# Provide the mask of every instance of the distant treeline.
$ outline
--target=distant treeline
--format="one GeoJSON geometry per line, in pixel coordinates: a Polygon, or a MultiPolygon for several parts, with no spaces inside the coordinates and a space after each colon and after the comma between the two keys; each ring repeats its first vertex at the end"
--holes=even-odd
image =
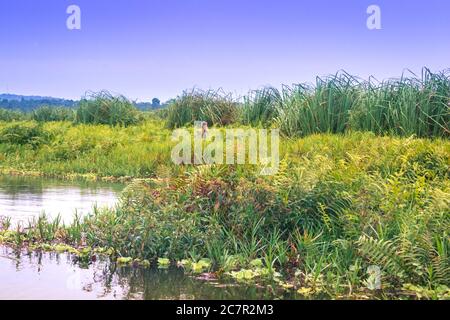
{"type": "MultiPolygon", "coordinates": [[[[105,90],[97,93],[91,93],[83,99],[73,106],[68,107],[64,106],[45,105],[24,111],[17,108],[13,109],[3,108],[0,107],[0,121],[8,121],[6,122],[33,120],[37,122],[66,121],[71,121],[75,123],[94,124],[105,124],[113,126],[119,125],[126,126],[137,124],[146,118],[151,111],[161,108],[160,103],[157,108],[150,107],[145,110],[139,110],[137,105],[122,95],[115,96],[105,90]]],[[[147,106],[140,104],[141,109],[147,106]]]]}
{"type": "MultiPolygon", "coordinates": [[[[0,94],[0,109],[4,109],[15,110],[25,112],[31,112],[42,107],[54,107],[73,108],[77,108],[82,100],[75,100],[63,99],[47,97],[29,96],[25,96],[5,94],[0,94]]],[[[132,102],[138,110],[150,110],[159,109],[164,107],[167,105],[165,103],[161,103],[159,99],[155,98],[150,102],[132,102]]]]}
{"type": "Polygon", "coordinates": [[[7,109],[13,109],[22,111],[29,112],[43,106],[58,107],[64,107],[68,108],[77,107],[78,101],[59,99],[47,98],[49,99],[31,99],[21,98],[20,100],[14,99],[11,100],[4,98],[0,100],[0,108],[7,109]]]}

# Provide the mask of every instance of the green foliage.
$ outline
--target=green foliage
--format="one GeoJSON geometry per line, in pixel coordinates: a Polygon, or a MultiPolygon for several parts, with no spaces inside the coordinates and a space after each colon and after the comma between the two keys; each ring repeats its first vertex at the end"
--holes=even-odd
{"type": "Polygon", "coordinates": [[[75,117],[75,110],[63,107],[54,107],[44,106],[32,111],[32,118],[36,121],[40,122],[57,121],[73,121],[75,117]]]}
{"type": "Polygon", "coordinates": [[[450,133],[450,78],[446,72],[434,73],[424,67],[421,77],[411,76],[403,76],[399,79],[376,83],[372,79],[368,81],[363,81],[343,72],[324,78],[317,78],[314,86],[302,84],[291,87],[284,86],[281,91],[273,88],[267,88],[253,92],[250,96],[245,98],[242,112],[244,123],[269,125],[275,123],[286,136],[304,136],[316,133],[343,133],[350,130],[369,131],[379,134],[394,134],[404,136],[416,135],[420,137],[448,137],[450,133]]]}
{"type": "MultiPolygon", "coordinates": [[[[187,256],[189,249],[203,246],[205,242],[215,232],[210,228],[204,228],[203,223],[204,216],[196,212],[186,213],[176,206],[161,207],[155,204],[155,200],[148,194],[149,188],[141,183],[136,183],[130,185],[124,192],[122,200],[122,207],[116,210],[113,217],[110,212],[106,211],[97,212],[85,221],[87,238],[90,243],[100,246],[115,247],[121,256],[128,256],[149,259],[153,259],[163,256],[167,256],[173,259],[180,259],[187,256]]],[[[160,259],[160,264],[166,260],[160,259]]]]}
{"type": "Polygon", "coordinates": [[[4,143],[20,145],[30,145],[36,147],[42,144],[47,143],[50,139],[50,134],[43,129],[41,125],[40,125],[35,122],[13,122],[3,127],[0,131],[0,143],[4,143]]]}
{"type": "Polygon", "coordinates": [[[415,135],[422,137],[449,136],[450,132],[450,76],[445,73],[433,73],[424,67],[421,78],[403,76],[399,79],[390,80],[378,84],[371,82],[365,83],[359,102],[352,112],[350,123],[352,128],[356,130],[367,130],[380,134],[415,135]]]}
{"type": "Polygon", "coordinates": [[[0,107],[0,121],[5,121],[9,122],[14,121],[18,121],[25,120],[26,117],[24,113],[20,111],[16,110],[6,109],[1,109],[0,107]]]}
{"type": "Polygon", "coordinates": [[[418,235],[415,239],[401,238],[394,237],[394,240],[378,240],[362,236],[357,242],[361,253],[365,257],[372,263],[381,267],[388,277],[403,283],[408,282],[417,283],[431,287],[435,286],[436,284],[449,285],[450,281],[448,277],[450,274],[450,257],[448,256],[449,242],[448,235],[441,238],[436,238],[434,242],[422,235],[418,235]]]}
{"type": "Polygon", "coordinates": [[[256,126],[260,124],[267,126],[269,125],[278,117],[282,101],[281,95],[277,89],[273,88],[264,88],[260,90],[256,90],[252,92],[248,96],[244,97],[244,103],[242,109],[242,123],[256,126]]]}
{"type": "Polygon", "coordinates": [[[87,98],[80,101],[76,114],[76,123],[91,124],[106,124],[112,126],[118,125],[123,126],[129,126],[138,123],[139,118],[139,114],[132,102],[131,102],[123,96],[114,96],[106,91],[102,91],[102,92],[90,94],[87,98]]]}
{"type": "Polygon", "coordinates": [[[67,122],[49,122],[41,123],[31,122],[9,123],[0,123],[0,132],[12,133],[0,136],[0,166],[3,170],[7,168],[30,171],[39,171],[46,175],[69,176],[73,174],[88,175],[100,177],[147,177],[155,175],[162,163],[170,166],[167,174],[176,173],[184,168],[171,166],[170,154],[173,144],[170,140],[171,131],[163,129],[164,124],[154,120],[148,120],[138,125],[127,127],[112,127],[105,125],[77,125],[67,122]],[[28,144],[18,144],[26,142],[33,143],[34,148],[28,148],[28,144]],[[24,133],[20,130],[25,126],[24,133]]]}
{"type": "Polygon", "coordinates": [[[35,122],[0,123],[0,132],[20,131],[23,126],[39,127],[53,138],[47,144],[37,144],[35,148],[11,141],[0,143],[0,169],[34,170],[42,173],[59,175],[88,174],[94,177],[107,176],[145,178],[135,181],[124,191],[120,205],[114,210],[93,210],[92,215],[82,218],[76,217],[72,224],[63,227],[58,221],[37,220],[24,231],[0,233],[0,242],[19,244],[47,242],[77,246],[85,242],[95,248],[114,248],[117,256],[153,260],[164,257],[172,262],[177,261],[194,272],[218,271],[246,281],[263,281],[271,279],[308,297],[332,296],[336,298],[354,296],[443,298],[447,296],[450,276],[449,261],[450,200],[449,165],[450,141],[442,138],[427,139],[377,136],[373,133],[315,134],[302,138],[290,139],[282,138],[279,171],[275,176],[259,176],[259,167],[248,165],[175,166],[170,160],[171,134],[161,121],[148,119],[135,126],[127,127],[50,122],[39,124],[35,122]],[[380,267],[382,274],[380,290],[375,287],[376,280],[366,271],[373,265],[380,267]]]}
{"type": "Polygon", "coordinates": [[[182,95],[172,102],[167,111],[167,125],[171,128],[175,128],[195,123],[193,121],[206,121],[210,125],[227,125],[235,122],[238,116],[238,108],[236,103],[230,94],[225,94],[220,90],[215,91],[211,90],[205,91],[197,90],[193,90],[189,92],[185,91],[182,95]]]}

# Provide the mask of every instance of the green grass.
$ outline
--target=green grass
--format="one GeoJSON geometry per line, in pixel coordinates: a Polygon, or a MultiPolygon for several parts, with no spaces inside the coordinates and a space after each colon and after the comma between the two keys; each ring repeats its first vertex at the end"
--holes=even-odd
{"type": "MultiPolygon", "coordinates": [[[[120,207],[115,210],[96,210],[89,216],[64,226],[59,222],[39,219],[28,229],[15,234],[0,232],[0,241],[17,245],[47,243],[65,243],[78,249],[84,237],[91,248],[113,248],[118,256],[154,261],[163,256],[177,262],[187,258],[196,269],[198,261],[206,257],[211,260],[213,270],[225,276],[232,276],[242,281],[267,281],[270,277],[289,290],[297,290],[307,297],[438,298],[448,298],[450,231],[449,199],[450,191],[449,172],[450,142],[446,139],[424,139],[387,136],[379,137],[372,133],[314,134],[304,138],[282,139],[280,171],[275,176],[261,177],[256,166],[173,166],[169,159],[171,147],[170,130],[164,129],[165,123],[148,120],[135,127],[112,127],[105,125],[77,125],[67,122],[45,123],[41,128],[55,138],[51,142],[37,146],[0,143],[0,155],[3,169],[31,170],[52,174],[83,174],[143,177],[153,178],[132,182],[123,193],[120,207]],[[366,269],[373,264],[382,269],[382,290],[369,290],[371,279],[366,269]]],[[[10,125],[1,123],[0,130],[10,125]]]]}
{"type": "Polygon", "coordinates": [[[31,119],[41,122],[52,121],[73,121],[79,124],[104,124],[112,126],[129,126],[136,125],[144,118],[157,116],[165,121],[170,129],[191,125],[196,121],[207,121],[210,126],[245,125],[269,127],[278,127],[286,137],[299,137],[317,133],[343,133],[355,131],[368,131],[380,135],[390,135],[428,137],[450,137],[450,77],[448,71],[433,73],[424,67],[420,76],[407,73],[398,78],[379,82],[370,77],[368,81],[353,76],[343,71],[331,76],[316,79],[315,84],[298,84],[290,86],[282,86],[281,90],[271,87],[252,91],[240,100],[221,90],[197,90],[185,91],[170,103],[168,108],[155,113],[139,112],[129,100],[123,96],[115,96],[106,91],[91,94],[81,101],[77,110],[44,107],[27,114],[9,110],[0,110],[0,121],[15,121],[31,119]]]}
{"type": "Polygon", "coordinates": [[[26,115],[20,111],[19,110],[15,110],[5,109],[0,108],[0,121],[17,121],[24,120],[26,119],[26,115]]]}
{"type": "Polygon", "coordinates": [[[278,117],[282,102],[283,101],[280,92],[274,88],[264,88],[262,89],[253,91],[248,96],[244,97],[244,103],[242,107],[241,115],[243,124],[256,126],[261,125],[266,126],[270,126],[277,117],[278,117]]]}
{"type": "Polygon", "coordinates": [[[447,72],[433,73],[424,68],[420,78],[414,75],[407,76],[378,83],[374,80],[366,81],[356,78],[344,72],[324,78],[317,78],[315,85],[302,84],[291,87],[285,86],[281,91],[271,88],[256,91],[246,98],[243,105],[242,116],[243,122],[255,125],[259,123],[266,125],[276,124],[286,136],[304,136],[316,133],[343,133],[349,131],[369,131],[380,135],[391,134],[406,136],[415,135],[421,137],[448,137],[450,133],[450,78],[447,72]]]}
{"type": "Polygon", "coordinates": [[[123,96],[114,96],[110,93],[106,91],[95,93],[93,93],[81,101],[76,111],[75,122],[85,124],[105,124],[113,126],[117,125],[126,126],[137,124],[139,121],[139,113],[135,106],[128,99],[123,96]]]}
{"type": "Polygon", "coordinates": [[[4,143],[0,143],[0,168],[4,171],[11,169],[18,171],[37,171],[47,175],[60,176],[74,174],[86,174],[101,177],[121,177],[125,176],[138,177],[144,177],[155,176],[159,169],[170,163],[170,156],[171,146],[170,141],[171,131],[163,129],[164,125],[154,120],[148,120],[139,125],[128,127],[113,127],[106,125],[76,125],[70,122],[49,122],[41,124],[32,121],[9,123],[0,123],[0,132],[4,143]]]}
{"type": "Polygon", "coordinates": [[[395,134],[408,136],[414,134],[421,137],[440,136],[449,136],[450,110],[450,79],[447,73],[432,73],[424,68],[421,78],[404,76],[397,80],[386,81],[378,84],[371,82],[365,83],[365,92],[353,114],[351,121],[352,127],[358,130],[368,130],[380,134],[395,134]]]}
{"type": "MultiPolygon", "coordinates": [[[[41,218],[24,230],[0,231],[0,243],[39,248],[55,248],[63,243],[75,248],[84,263],[88,262],[91,248],[109,248],[124,261],[176,261],[196,272],[209,270],[244,281],[274,281],[287,290],[296,290],[307,298],[409,298],[448,299],[450,295],[450,204],[449,77],[444,73],[433,74],[425,69],[421,78],[412,76],[380,83],[363,81],[344,73],[318,80],[314,86],[304,85],[254,91],[241,103],[220,91],[195,91],[183,93],[168,109],[156,113],[136,113],[125,98],[102,93],[82,102],[75,121],[51,121],[53,115],[44,110],[37,121],[19,117],[14,113],[0,112],[0,173],[39,174],[59,177],[126,178],[132,181],[122,195],[121,205],[115,210],[93,210],[92,214],[69,225],[41,218]],[[275,176],[259,176],[260,167],[256,165],[176,166],[170,160],[172,145],[170,128],[189,126],[196,120],[208,121],[210,125],[235,127],[245,125],[280,128],[284,135],[280,142],[280,170],[275,176]],[[380,267],[382,289],[373,290],[375,280],[369,271],[371,266],[380,267]],[[86,240],[88,248],[79,248],[86,240]]],[[[8,229],[9,220],[1,220],[0,229],[8,229]]]]}
{"type": "Polygon", "coordinates": [[[67,108],[61,107],[54,107],[44,106],[32,111],[31,114],[32,119],[38,122],[63,121],[74,121],[76,113],[74,109],[67,108]]]}
{"type": "Polygon", "coordinates": [[[205,121],[209,123],[209,125],[217,125],[221,126],[230,124],[236,122],[238,115],[238,105],[231,95],[225,93],[221,90],[216,91],[212,90],[203,91],[201,90],[194,90],[190,91],[186,91],[171,104],[167,111],[167,124],[169,128],[176,128],[191,124],[192,125],[196,121],[205,121]]]}

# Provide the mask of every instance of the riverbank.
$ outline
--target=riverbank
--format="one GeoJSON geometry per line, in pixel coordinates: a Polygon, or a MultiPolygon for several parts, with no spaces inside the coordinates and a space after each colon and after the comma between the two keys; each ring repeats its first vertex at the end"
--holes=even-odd
{"type": "Polygon", "coordinates": [[[59,175],[78,174],[82,175],[145,178],[131,182],[122,195],[122,205],[115,210],[97,210],[87,217],[65,226],[41,219],[32,229],[0,232],[0,242],[13,246],[57,250],[109,248],[118,262],[129,264],[145,260],[152,264],[183,265],[194,273],[212,272],[218,276],[232,277],[244,282],[277,281],[279,286],[310,298],[325,296],[332,298],[449,298],[449,271],[450,189],[449,170],[450,142],[445,139],[428,139],[381,137],[370,133],[320,134],[294,139],[283,139],[280,143],[280,171],[274,176],[261,177],[256,166],[176,166],[170,160],[170,132],[161,124],[151,121],[129,128],[75,125],[65,122],[43,124],[44,131],[55,133],[55,138],[39,146],[0,144],[1,167],[59,175]],[[371,266],[379,267],[380,274],[373,274],[371,266]]]}
{"type": "Polygon", "coordinates": [[[152,177],[156,176],[161,165],[170,164],[170,157],[171,145],[170,141],[171,131],[167,130],[161,122],[149,120],[138,125],[126,128],[120,127],[111,127],[107,125],[75,125],[70,122],[53,122],[39,123],[32,121],[6,122],[0,122],[0,132],[8,132],[10,137],[0,144],[0,171],[7,172],[44,175],[54,177],[113,180],[130,180],[134,178],[152,177]]]}

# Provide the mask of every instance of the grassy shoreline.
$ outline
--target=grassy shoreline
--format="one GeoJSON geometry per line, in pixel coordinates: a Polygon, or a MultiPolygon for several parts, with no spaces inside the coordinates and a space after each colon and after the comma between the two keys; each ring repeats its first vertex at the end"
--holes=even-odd
{"type": "MultiPolygon", "coordinates": [[[[179,264],[194,272],[211,272],[245,281],[262,282],[276,280],[285,290],[295,290],[305,297],[356,298],[449,298],[450,209],[450,182],[449,177],[450,143],[449,139],[426,139],[377,136],[371,133],[315,134],[300,138],[282,138],[280,171],[275,176],[260,177],[256,166],[175,166],[170,162],[171,132],[160,122],[148,120],[131,127],[113,127],[102,125],[76,125],[66,122],[52,122],[41,125],[44,139],[37,144],[0,143],[0,171],[93,179],[124,179],[131,182],[122,195],[121,205],[115,210],[99,210],[66,226],[41,218],[25,230],[0,231],[0,243],[43,250],[66,251],[79,255],[88,263],[91,252],[111,250],[119,263],[140,263],[179,264]],[[380,266],[382,273],[382,290],[372,290],[374,278],[367,271],[371,265],[380,266]]],[[[0,130],[12,124],[0,122],[0,130]]]]}
{"type": "Polygon", "coordinates": [[[102,92],[83,99],[77,109],[40,108],[29,114],[0,110],[0,173],[35,175],[62,178],[129,182],[115,210],[98,210],[67,225],[41,217],[29,225],[10,231],[8,220],[0,221],[0,243],[38,250],[67,251],[77,256],[80,262],[88,264],[93,253],[108,253],[120,264],[177,264],[194,273],[210,272],[244,281],[264,282],[275,281],[280,287],[310,298],[399,298],[450,299],[450,128],[450,78],[447,71],[433,73],[425,68],[420,77],[409,75],[379,83],[358,79],[344,72],[325,78],[318,78],[314,85],[303,84],[256,90],[240,100],[222,91],[186,91],[159,113],[139,112],[127,98],[102,92]],[[191,125],[196,120],[205,121],[221,130],[232,127],[280,128],[280,169],[274,176],[259,176],[260,167],[256,165],[176,165],[171,161],[172,129],[191,125]]]}
{"type": "Polygon", "coordinates": [[[48,174],[43,172],[37,171],[27,171],[21,170],[21,171],[11,168],[0,168],[0,175],[14,176],[33,177],[52,178],[56,179],[72,181],[76,180],[85,181],[97,181],[113,183],[127,183],[132,181],[136,179],[136,178],[126,176],[122,177],[104,176],[99,176],[92,174],[86,174],[70,173],[60,174],[56,173],[48,174]]]}

